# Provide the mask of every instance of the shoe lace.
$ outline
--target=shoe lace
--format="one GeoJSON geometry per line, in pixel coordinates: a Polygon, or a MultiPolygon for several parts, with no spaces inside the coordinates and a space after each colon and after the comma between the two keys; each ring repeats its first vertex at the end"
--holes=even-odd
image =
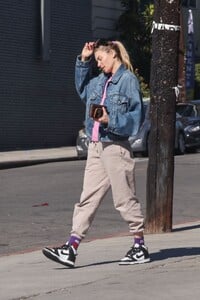
{"type": "Polygon", "coordinates": [[[56,250],[57,249],[68,249],[69,246],[66,244],[64,244],[62,245],[58,247],[56,247],[52,248],[56,250]]]}
{"type": "Polygon", "coordinates": [[[132,255],[140,251],[141,249],[140,245],[139,247],[135,247],[135,246],[136,245],[132,246],[130,250],[127,252],[127,256],[131,257],[132,255]]]}

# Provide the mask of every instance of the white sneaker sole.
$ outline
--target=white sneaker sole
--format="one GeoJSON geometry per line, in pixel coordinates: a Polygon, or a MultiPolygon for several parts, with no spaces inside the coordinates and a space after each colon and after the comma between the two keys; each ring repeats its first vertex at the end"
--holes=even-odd
{"type": "Polygon", "coordinates": [[[121,261],[120,260],[119,265],[128,265],[141,264],[150,262],[150,258],[147,258],[147,259],[135,261],[121,261]]]}

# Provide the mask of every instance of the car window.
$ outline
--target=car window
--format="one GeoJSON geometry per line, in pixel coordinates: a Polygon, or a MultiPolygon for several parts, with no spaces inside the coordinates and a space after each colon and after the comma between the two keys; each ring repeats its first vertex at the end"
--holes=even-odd
{"type": "Polygon", "coordinates": [[[183,104],[179,105],[176,105],[176,112],[182,116],[183,117],[192,117],[196,116],[197,112],[195,110],[195,106],[194,106],[190,104],[189,105],[187,104],[183,104]]]}

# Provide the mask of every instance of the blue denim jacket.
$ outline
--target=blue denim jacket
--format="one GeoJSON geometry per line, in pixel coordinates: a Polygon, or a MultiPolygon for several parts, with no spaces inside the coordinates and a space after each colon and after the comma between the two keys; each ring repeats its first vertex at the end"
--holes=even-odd
{"type": "MultiPolygon", "coordinates": [[[[106,105],[109,113],[109,123],[106,125],[101,124],[99,130],[99,140],[103,142],[110,141],[122,140],[134,135],[138,132],[140,125],[142,113],[142,108],[141,95],[138,81],[135,75],[131,71],[127,70],[123,64],[122,64],[112,78],[108,85],[104,105],[106,105]]],[[[105,84],[108,79],[108,75],[104,74],[103,72],[99,75],[95,77],[91,77],[91,61],[81,62],[79,55],[76,60],[75,71],[75,83],[77,92],[86,105],[86,112],[85,121],[86,133],[90,141],[91,138],[94,121],[89,115],[90,103],[100,104],[105,84]]]]}

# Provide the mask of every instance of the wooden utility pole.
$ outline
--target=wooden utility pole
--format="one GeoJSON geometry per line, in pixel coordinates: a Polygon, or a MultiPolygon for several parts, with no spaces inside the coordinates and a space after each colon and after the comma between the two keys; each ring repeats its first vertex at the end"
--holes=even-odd
{"type": "Polygon", "coordinates": [[[176,102],[175,89],[178,83],[178,54],[180,26],[180,0],[163,0],[161,1],[155,1],[154,19],[152,29],[152,51],[151,74],[150,87],[151,91],[150,102],[150,111],[151,127],[149,139],[149,159],[147,173],[147,196],[146,232],[151,233],[164,232],[168,232],[172,230],[172,217],[173,195],[174,165],[174,150],[175,128],[175,104],[176,102]]]}

